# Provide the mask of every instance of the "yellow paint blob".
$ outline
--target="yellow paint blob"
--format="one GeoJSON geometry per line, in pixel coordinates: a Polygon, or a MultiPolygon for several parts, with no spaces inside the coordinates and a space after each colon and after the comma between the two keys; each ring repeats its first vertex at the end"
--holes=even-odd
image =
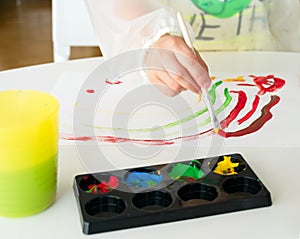
{"type": "Polygon", "coordinates": [[[221,128],[215,128],[214,131],[217,135],[218,133],[220,129],[221,128]]]}
{"type": "Polygon", "coordinates": [[[238,173],[236,172],[235,172],[234,168],[239,166],[239,163],[233,163],[230,156],[223,156],[224,160],[219,162],[214,170],[215,173],[223,175],[233,175],[238,173]]]}
{"type": "Polygon", "coordinates": [[[200,94],[198,94],[198,98],[197,103],[201,103],[200,102],[202,99],[202,95],[200,94]]]}

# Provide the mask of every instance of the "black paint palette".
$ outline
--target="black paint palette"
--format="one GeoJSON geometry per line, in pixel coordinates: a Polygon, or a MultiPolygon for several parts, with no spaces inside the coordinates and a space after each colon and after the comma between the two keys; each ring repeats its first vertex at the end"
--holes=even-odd
{"type": "Polygon", "coordinates": [[[213,215],[250,209],[268,206],[272,205],[270,193],[240,154],[232,154],[217,157],[150,166],[146,167],[80,175],[76,176],[74,182],[74,191],[80,214],[84,234],[90,234],[148,225],[213,215]]]}

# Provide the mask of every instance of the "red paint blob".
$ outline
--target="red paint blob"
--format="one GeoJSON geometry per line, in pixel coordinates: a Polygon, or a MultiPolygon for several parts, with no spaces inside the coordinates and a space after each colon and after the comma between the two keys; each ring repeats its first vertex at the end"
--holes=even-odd
{"type": "Polygon", "coordinates": [[[114,176],[110,176],[109,181],[107,182],[100,182],[102,183],[98,184],[98,188],[102,191],[100,192],[106,193],[118,187],[119,182],[118,178],[114,176]]]}
{"type": "Polygon", "coordinates": [[[259,88],[261,90],[257,93],[261,95],[262,95],[266,93],[267,92],[273,92],[278,89],[282,88],[284,86],[285,82],[283,79],[276,77],[273,75],[263,76],[259,76],[249,75],[249,77],[252,77],[255,83],[259,88]]]}
{"type": "Polygon", "coordinates": [[[100,192],[103,193],[107,193],[118,187],[119,183],[119,181],[117,177],[115,176],[110,176],[109,181],[107,182],[101,182],[98,184],[92,184],[88,185],[88,191],[92,193],[92,194],[96,194],[100,192]]]}
{"type": "Polygon", "coordinates": [[[87,89],[89,90],[86,90],[86,92],[91,94],[95,93],[95,90],[91,89],[87,89]]]}

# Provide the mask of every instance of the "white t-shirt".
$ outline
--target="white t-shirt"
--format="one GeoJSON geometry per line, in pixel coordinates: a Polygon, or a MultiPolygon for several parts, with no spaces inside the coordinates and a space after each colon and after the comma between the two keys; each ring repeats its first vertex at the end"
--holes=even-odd
{"type": "Polygon", "coordinates": [[[300,51],[300,0],[181,0],[86,0],[87,6],[90,13],[96,34],[99,40],[99,45],[104,56],[112,56],[127,51],[147,47],[155,41],[161,36],[166,33],[181,34],[176,17],[176,11],[180,11],[184,17],[185,21],[190,24],[194,37],[194,47],[200,51],[229,50],[273,50],[300,51]]]}

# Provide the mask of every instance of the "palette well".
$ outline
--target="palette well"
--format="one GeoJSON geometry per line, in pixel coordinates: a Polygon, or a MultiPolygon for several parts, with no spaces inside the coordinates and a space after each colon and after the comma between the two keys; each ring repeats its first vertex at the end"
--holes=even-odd
{"type": "Polygon", "coordinates": [[[83,233],[90,234],[168,222],[238,211],[268,206],[272,204],[270,193],[240,153],[220,156],[144,167],[78,175],[75,178],[73,187],[80,215],[83,233]]]}

